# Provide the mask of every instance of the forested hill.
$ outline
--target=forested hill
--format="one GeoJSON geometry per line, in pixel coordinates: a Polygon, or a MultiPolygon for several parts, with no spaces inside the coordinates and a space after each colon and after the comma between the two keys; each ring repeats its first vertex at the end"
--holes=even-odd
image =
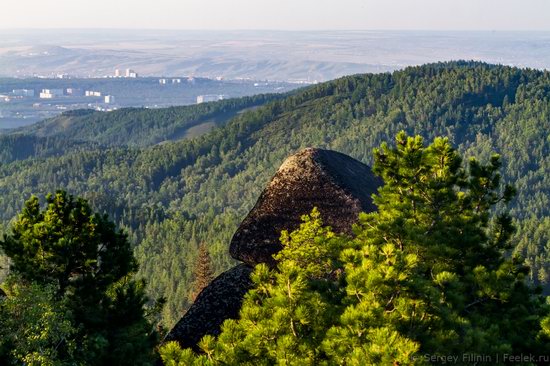
{"type": "Polygon", "coordinates": [[[280,99],[284,95],[271,94],[225,100],[220,102],[159,109],[127,108],[109,112],[101,112],[90,110],[68,111],[56,117],[28,126],[0,133],[0,158],[3,163],[33,157],[43,157],[54,156],[76,150],[89,150],[114,146],[143,147],[166,142],[196,137],[208,132],[214,127],[223,125],[238,114],[266,103],[272,100],[280,99]]]}
{"type": "MultiPolygon", "coordinates": [[[[513,213],[518,221],[517,248],[533,267],[532,280],[547,287],[550,282],[548,248],[550,242],[550,73],[469,62],[452,62],[413,67],[390,74],[371,74],[351,76],[311,87],[279,100],[266,101],[263,106],[236,115],[224,125],[196,138],[148,146],[174,135],[170,132],[159,138],[137,132],[150,127],[146,120],[124,124],[129,147],[118,148],[116,133],[106,127],[115,122],[114,114],[81,116],[96,119],[96,125],[105,126],[98,130],[70,128],[66,136],[85,139],[111,147],[78,149],[53,157],[21,160],[3,164],[0,169],[0,211],[5,222],[20,210],[23,200],[33,193],[41,194],[61,187],[88,198],[95,207],[110,213],[119,224],[127,229],[136,245],[136,253],[141,265],[140,273],[149,281],[150,290],[155,296],[164,295],[168,301],[164,314],[165,323],[172,325],[188,305],[192,271],[200,243],[207,243],[218,272],[229,267],[231,261],[226,253],[230,238],[239,223],[254,203],[261,190],[285,157],[303,147],[314,146],[344,152],[368,164],[372,163],[372,148],[392,138],[399,130],[422,135],[431,141],[435,136],[448,136],[462,153],[487,159],[494,150],[502,154],[504,179],[518,188],[519,194],[513,202],[513,213]]],[[[169,110],[147,110],[161,125],[169,114],[169,110]]],[[[44,124],[25,131],[43,138],[48,134],[44,124]]]]}

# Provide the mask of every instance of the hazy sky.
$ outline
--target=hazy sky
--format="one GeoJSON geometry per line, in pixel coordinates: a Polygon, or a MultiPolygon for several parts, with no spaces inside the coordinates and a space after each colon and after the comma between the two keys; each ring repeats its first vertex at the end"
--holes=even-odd
{"type": "Polygon", "coordinates": [[[296,30],[325,29],[370,29],[463,30],[550,30],[550,0],[48,0],[0,0],[0,28],[145,28],[168,29],[273,29],[296,30]]]}

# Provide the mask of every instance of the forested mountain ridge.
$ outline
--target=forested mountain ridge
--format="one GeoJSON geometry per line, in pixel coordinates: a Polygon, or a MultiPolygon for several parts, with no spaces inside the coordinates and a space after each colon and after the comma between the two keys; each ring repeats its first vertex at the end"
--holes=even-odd
{"type": "Polygon", "coordinates": [[[220,125],[244,110],[258,106],[282,97],[282,95],[272,94],[261,94],[253,96],[187,106],[157,109],[137,108],[125,108],[113,111],[109,113],[86,110],[69,111],[57,117],[29,126],[21,128],[18,132],[40,136],[62,136],[69,139],[73,139],[98,142],[107,145],[146,146],[175,139],[190,128],[204,123],[211,122],[215,125],[220,125]]]}
{"type": "MultiPolygon", "coordinates": [[[[168,301],[164,311],[165,324],[172,325],[188,305],[193,264],[200,243],[208,244],[217,273],[229,267],[231,260],[226,253],[231,235],[254,203],[261,190],[285,157],[303,147],[314,146],[340,151],[368,164],[372,164],[372,148],[392,138],[400,129],[432,140],[436,136],[448,136],[464,155],[488,158],[494,150],[502,155],[504,179],[518,188],[519,195],[513,202],[513,213],[518,220],[517,249],[533,268],[532,281],[548,285],[550,270],[547,252],[550,234],[550,138],[550,73],[469,62],[452,62],[413,67],[390,74],[371,74],[350,76],[305,89],[283,99],[270,101],[261,107],[236,115],[225,125],[197,138],[146,147],[152,141],[147,134],[134,136],[130,147],[115,148],[117,137],[90,139],[94,142],[111,144],[109,148],[73,150],[59,156],[35,158],[5,163],[0,168],[0,204],[3,221],[9,220],[19,211],[23,201],[32,193],[40,194],[60,188],[88,198],[92,205],[111,214],[118,223],[129,232],[136,246],[136,255],[141,265],[140,272],[148,281],[152,296],[166,296],[168,301]]],[[[151,110],[147,113],[169,113],[151,110]]]]}
{"type": "Polygon", "coordinates": [[[0,132],[0,161],[7,162],[35,157],[57,156],[76,150],[90,150],[109,147],[144,147],[161,143],[200,136],[217,126],[221,126],[238,114],[266,103],[283,97],[283,95],[269,94],[226,100],[214,103],[204,103],[196,105],[158,109],[134,108],[126,108],[106,113],[92,110],[78,110],[66,112],[60,115],[26,127],[0,132]]]}

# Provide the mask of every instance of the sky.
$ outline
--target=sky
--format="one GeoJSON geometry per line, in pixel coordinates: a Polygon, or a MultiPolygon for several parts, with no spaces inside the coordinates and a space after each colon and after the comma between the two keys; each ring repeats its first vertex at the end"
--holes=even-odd
{"type": "Polygon", "coordinates": [[[298,30],[529,30],[550,30],[550,0],[254,0],[41,0],[0,0],[0,28],[8,29],[47,28],[187,29],[238,30],[245,29],[298,30]]]}

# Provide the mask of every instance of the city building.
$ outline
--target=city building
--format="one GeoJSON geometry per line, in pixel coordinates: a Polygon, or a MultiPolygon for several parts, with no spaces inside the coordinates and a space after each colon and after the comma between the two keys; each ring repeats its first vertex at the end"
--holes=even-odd
{"type": "Polygon", "coordinates": [[[107,104],[111,104],[115,103],[115,97],[111,95],[106,95],[104,98],[104,103],[107,104]]]}
{"type": "Polygon", "coordinates": [[[68,88],[66,89],[66,93],[67,95],[76,96],[80,96],[84,95],[84,91],[82,89],[74,88],[68,88]]]}
{"type": "Polygon", "coordinates": [[[138,76],[138,74],[134,71],[131,69],[126,69],[125,73],[125,77],[130,78],[137,78],[138,76]]]}
{"type": "Polygon", "coordinates": [[[118,78],[122,76],[121,73],[120,69],[115,69],[115,77],[116,77],[118,78]]]}
{"type": "Polygon", "coordinates": [[[90,97],[101,97],[102,95],[102,93],[98,91],[85,91],[85,96],[90,97]]]}
{"type": "Polygon", "coordinates": [[[39,96],[42,99],[49,99],[61,97],[64,95],[63,89],[42,89],[42,90],[39,96]]]}
{"type": "Polygon", "coordinates": [[[164,85],[166,85],[170,83],[175,84],[179,84],[181,83],[181,79],[179,78],[169,79],[161,78],[163,79],[159,79],[159,84],[164,85]]]}
{"type": "Polygon", "coordinates": [[[35,95],[35,91],[32,89],[14,89],[11,93],[15,96],[28,97],[34,97],[35,95]]]}
{"type": "Polygon", "coordinates": [[[196,101],[197,99],[197,104],[222,100],[226,98],[226,96],[222,95],[198,95],[196,101]]]}

